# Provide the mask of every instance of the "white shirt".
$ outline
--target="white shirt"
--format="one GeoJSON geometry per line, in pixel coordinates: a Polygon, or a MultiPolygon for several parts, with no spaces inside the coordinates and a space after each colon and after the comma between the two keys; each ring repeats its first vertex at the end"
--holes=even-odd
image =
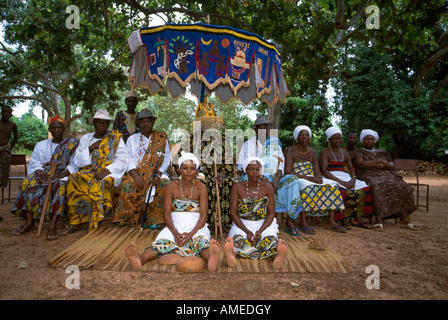
{"type": "MultiPolygon", "coordinates": [[[[31,156],[30,161],[28,168],[28,172],[33,173],[37,170],[44,170],[43,164],[47,162],[51,161],[54,152],[56,148],[60,144],[56,143],[52,143],[53,139],[48,139],[38,142],[35,146],[33,152],[31,156]]],[[[66,169],[71,173],[77,172],[78,169],[73,164],[73,154],[69,164],[66,169]]],[[[67,181],[69,177],[65,177],[59,180],[67,181]]]]}
{"type": "MultiPolygon", "coordinates": [[[[256,136],[252,138],[245,142],[242,147],[239,154],[238,161],[238,170],[243,172],[243,164],[246,159],[250,157],[257,157],[262,159],[265,158],[265,146],[258,141],[256,136]]],[[[279,144],[278,148],[278,152],[277,156],[282,160],[277,168],[284,173],[284,167],[285,157],[279,144]]]]}
{"type": "MultiPolygon", "coordinates": [[[[148,140],[142,133],[138,133],[130,136],[126,142],[126,146],[128,154],[129,159],[127,168],[127,172],[133,169],[136,169],[138,165],[142,159],[151,141],[152,133],[148,140]]],[[[162,178],[168,179],[166,172],[171,162],[170,146],[167,138],[166,140],[164,160],[159,165],[158,171],[162,172],[162,178]]]]}
{"type": "MultiPolygon", "coordinates": [[[[121,137],[117,149],[112,160],[111,164],[105,167],[107,169],[112,173],[109,175],[115,179],[115,186],[118,187],[126,170],[128,162],[128,154],[125,143],[121,137]]],[[[94,133],[90,133],[83,136],[80,140],[79,145],[75,153],[73,160],[74,164],[76,167],[76,173],[81,168],[85,167],[91,164],[91,156],[89,150],[89,146],[97,141],[103,139],[97,139],[93,137],[94,133]]]]}

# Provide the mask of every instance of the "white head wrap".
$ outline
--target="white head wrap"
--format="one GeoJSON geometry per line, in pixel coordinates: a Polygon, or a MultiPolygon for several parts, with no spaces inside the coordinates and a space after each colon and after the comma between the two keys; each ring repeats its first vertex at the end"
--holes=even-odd
{"type": "Polygon", "coordinates": [[[335,126],[328,128],[325,132],[325,133],[327,137],[327,143],[329,140],[334,134],[339,133],[340,133],[342,137],[342,133],[341,129],[335,126]]]}
{"type": "Polygon", "coordinates": [[[243,169],[246,174],[246,170],[247,166],[251,163],[250,162],[254,161],[258,161],[261,165],[262,169],[264,167],[264,163],[260,158],[256,157],[248,157],[243,163],[243,169]]]}
{"type": "Polygon", "coordinates": [[[370,129],[365,129],[361,131],[360,136],[360,141],[362,142],[364,138],[368,135],[370,135],[374,137],[376,143],[379,139],[379,137],[377,132],[370,129]]]}
{"type": "Polygon", "coordinates": [[[178,160],[178,164],[179,168],[181,167],[182,163],[186,161],[191,160],[195,163],[196,167],[196,169],[199,169],[199,161],[195,156],[194,154],[190,153],[182,153],[181,157],[178,160]]]}
{"type": "Polygon", "coordinates": [[[308,131],[310,137],[311,139],[312,133],[309,127],[304,125],[301,125],[296,127],[293,133],[294,140],[297,140],[297,138],[299,134],[302,130],[304,130],[308,131]]]}

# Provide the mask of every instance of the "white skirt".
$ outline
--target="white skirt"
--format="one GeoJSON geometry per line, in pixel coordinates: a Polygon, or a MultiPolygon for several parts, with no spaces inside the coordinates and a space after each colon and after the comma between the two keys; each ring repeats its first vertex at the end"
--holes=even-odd
{"type": "MultiPolygon", "coordinates": [[[[196,225],[199,219],[200,215],[198,212],[172,212],[171,215],[175,229],[180,233],[186,233],[191,232],[196,225]]],[[[155,240],[156,241],[163,239],[167,239],[173,242],[175,242],[174,236],[167,226],[158,234],[155,240]]],[[[193,239],[196,237],[203,235],[209,242],[211,237],[210,231],[209,231],[207,223],[205,223],[204,227],[198,230],[196,234],[191,238],[193,239]]]]}
{"type": "MultiPolygon", "coordinates": [[[[270,226],[268,227],[262,232],[261,237],[262,238],[269,236],[273,236],[278,239],[278,235],[279,231],[277,222],[276,218],[274,218],[270,226]]],[[[265,220],[265,219],[254,221],[241,219],[242,222],[246,227],[248,229],[253,233],[255,234],[263,224],[265,220]]],[[[231,228],[229,232],[229,237],[232,237],[237,234],[244,236],[247,240],[247,236],[245,232],[239,228],[233,223],[231,228]]]]}
{"type": "MultiPolygon", "coordinates": [[[[349,173],[342,171],[331,171],[332,174],[337,178],[344,181],[349,182],[351,179],[351,177],[349,173]]],[[[364,188],[369,186],[363,181],[356,179],[355,186],[353,190],[358,190],[364,188]]],[[[339,184],[338,185],[340,186],[344,188],[346,188],[345,187],[339,184]]]]}

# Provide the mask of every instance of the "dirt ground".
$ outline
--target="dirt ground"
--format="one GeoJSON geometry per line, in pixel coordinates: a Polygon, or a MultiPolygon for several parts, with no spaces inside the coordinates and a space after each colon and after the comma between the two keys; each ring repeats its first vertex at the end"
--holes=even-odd
{"type": "MultiPolygon", "coordinates": [[[[385,222],[383,232],[354,228],[346,234],[335,233],[324,229],[322,222],[314,226],[317,232],[316,238],[321,239],[342,256],[345,261],[348,272],[344,274],[308,273],[236,274],[202,272],[198,274],[177,274],[99,271],[95,270],[80,270],[80,289],[67,289],[65,280],[72,274],[60,269],[53,269],[48,266],[48,260],[87,233],[85,229],[55,241],[46,241],[45,236],[48,225],[45,225],[41,238],[36,238],[36,230],[19,237],[12,236],[10,232],[23,222],[10,213],[13,200],[0,205],[0,216],[4,218],[0,223],[0,300],[70,300],[74,299],[85,300],[111,299],[116,300],[235,300],[427,300],[448,300],[448,175],[421,176],[421,182],[430,184],[430,207],[427,213],[423,207],[412,214],[413,222],[421,227],[415,232],[402,229],[389,220],[385,222]],[[365,283],[373,284],[372,276],[376,274],[365,269],[373,265],[379,269],[379,289],[368,289],[365,283]],[[28,267],[18,268],[26,260],[28,267]]],[[[14,182],[12,196],[16,195],[18,182],[14,182]]]]}

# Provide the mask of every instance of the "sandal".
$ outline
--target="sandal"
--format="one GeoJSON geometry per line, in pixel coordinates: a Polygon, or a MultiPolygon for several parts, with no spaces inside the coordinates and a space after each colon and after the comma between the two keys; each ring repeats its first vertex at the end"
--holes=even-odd
{"type": "Polygon", "coordinates": [[[301,232],[296,227],[292,226],[291,227],[285,228],[284,231],[290,235],[293,236],[300,236],[301,234],[301,232]]]}
{"type": "Polygon", "coordinates": [[[304,227],[306,228],[301,228],[299,229],[305,233],[305,234],[310,235],[315,235],[316,233],[312,227],[304,227]]]}
{"type": "Polygon", "coordinates": [[[74,232],[78,231],[77,227],[74,226],[70,226],[57,233],[58,235],[63,236],[67,236],[65,235],[76,233],[74,232]]]}
{"type": "Polygon", "coordinates": [[[355,227],[357,227],[365,229],[372,229],[372,226],[370,224],[362,223],[353,223],[352,221],[352,226],[355,227]]]}
{"type": "Polygon", "coordinates": [[[418,231],[418,228],[411,222],[409,221],[411,220],[404,220],[399,222],[400,228],[402,228],[414,231],[418,231]],[[409,223],[406,223],[407,222],[409,223]]]}
{"type": "Polygon", "coordinates": [[[342,227],[343,226],[337,225],[336,226],[330,227],[327,226],[326,229],[332,231],[342,233],[347,233],[347,230],[342,227]]]}
{"type": "Polygon", "coordinates": [[[351,228],[353,224],[352,222],[348,221],[344,221],[344,229],[347,230],[351,230],[351,228]]]}
{"type": "Polygon", "coordinates": [[[12,235],[14,236],[18,236],[22,235],[31,231],[33,227],[33,225],[26,226],[26,224],[22,224],[21,226],[16,229],[17,230],[12,231],[12,235]]]}
{"type": "Polygon", "coordinates": [[[372,229],[376,231],[383,231],[384,229],[383,230],[383,225],[379,223],[380,224],[377,224],[373,225],[372,229]]]}
{"type": "Polygon", "coordinates": [[[56,240],[60,237],[59,236],[57,233],[53,233],[51,234],[47,234],[46,239],[51,241],[56,240]]]}

